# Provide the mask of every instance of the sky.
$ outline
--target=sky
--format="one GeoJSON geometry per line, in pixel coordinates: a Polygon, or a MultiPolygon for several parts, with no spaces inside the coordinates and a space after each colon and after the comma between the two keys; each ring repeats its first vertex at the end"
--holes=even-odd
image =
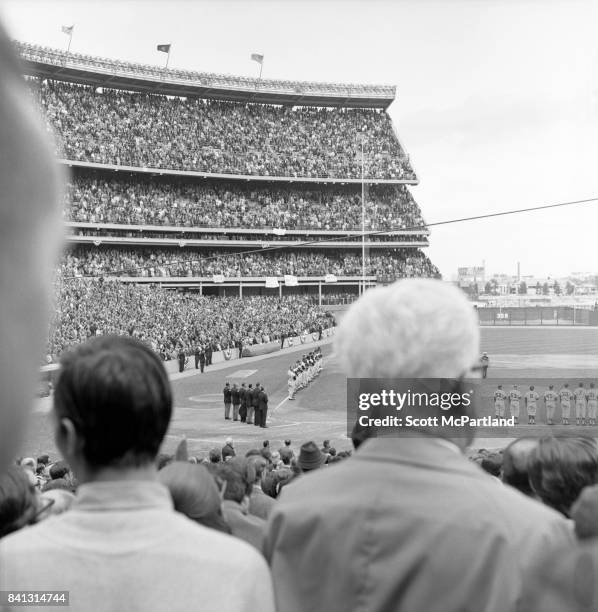
{"type": "MultiPolygon", "coordinates": [[[[345,2],[339,0],[201,1],[93,1],[2,0],[0,14],[10,34],[20,40],[64,49],[69,41],[60,26],[75,24],[71,51],[163,66],[166,56],[156,51],[156,44],[172,43],[170,66],[211,72],[257,76],[260,67],[249,59],[251,53],[264,53],[263,77],[320,81],[396,84],[397,98],[388,110],[421,181],[411,190],[429,224],[460,218],[589,198],[598,197],[598,1],[580,0],[376,0],[345,2]]],[[[449,280],[460,266],[485,265],[489,273],[515,273],[520,261],[522,275],[561,276],[576,272],[598,273],[598,256],[595,245],[598,222],[598,201],[557,209],[432,227],[428,255],[449,280]]]]}

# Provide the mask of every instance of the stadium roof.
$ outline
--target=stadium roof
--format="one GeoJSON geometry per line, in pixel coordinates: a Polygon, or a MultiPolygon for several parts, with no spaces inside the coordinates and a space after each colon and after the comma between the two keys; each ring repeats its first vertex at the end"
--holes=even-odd
{"type": "Polygon", "coordinates": [[[29,75],[103,87],[177,96],[193,96],[230,101],[307,106],[330,106],[386,109],[395,99],[396,87],[388,85],[367,85],[263,79],[164,68],[72,53],[17,41],[12,41],[21,58],[25,73],[29,75]]]}

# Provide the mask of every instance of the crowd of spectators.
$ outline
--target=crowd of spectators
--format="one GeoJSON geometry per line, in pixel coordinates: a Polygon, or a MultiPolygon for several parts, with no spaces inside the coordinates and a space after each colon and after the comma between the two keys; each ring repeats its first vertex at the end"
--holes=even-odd
{"type": "MultiPolygon", "coordinates": [[[[295,448],[290,439],[282,440],[278,449],[268,439],[252,448],[242,451],[236,447],[233,438],[227,437],[222,447],[214,447],[202,455],[190,455],[184,438],[173,453],[160,453],[156,458],[159,479],[171,492],[175,509],[200,524],[240,538],[261,549],[264,526],[275,501],[284,487],[297,477],[314,469],[331,466],[352,455],[351,449],[337,451],[326,439],[321,446],[310,440],[295,448]],[[232,502],[240,505],[246,499],[248,519],[238,517],[231,510],[232,502]],[[219,493],[226,481],[227,485],[222,498],[219,493]]],[[[76,496],[79,483],[70,466],[60,458],[52,460],[49,454],[43,454],[38,457],[20,457],[0,479],[0,538],[20,529],[69,510],[76,496]]]]}
{"type": "Polygon", "coordinates": [[[361,149],[363,143],[365,174],[367,178],[396,179],[416,179],[412,168],[395,135],[390,117],[384,111],[368,109],[290,107],[217,101],[194,98],[179,98],[90,87],[57,81],[31,79],[30,83],[49,125],[60,139],[60,156],[70,160],[149,168],[182,170],[215,173],[268,176],[360,178],[362,174],[361,149]]]}
{"type": "MultiPolygon", "coordinates": [[[[206,227],[255,229],[270,228],[317,230],[362,230],[362,210],[360,186],[322,185],[317,189],[296,186],[280,188],[273,185],[264,186],[221,182],[199,183],[173,177],[152,178],[135,175],[114,178],[101,175],[75,174],[65,197],[65,220],[78,222],[188,227],[197,228],[206,227]]],[[[374,185],[369,187],[366,199],[366,229],[391,229],[422,228],[424,224],[420,209],[405,185],[374,185]]]]}
{"type": "Polygon", "coordinates": [[[193,293],[182,293],[151,286],[144,286],[99,279],[76,279],[56,284],[55,310],[51,324],[47,352],[47,362],[55,362],[64,350],[82,342],[91,336],[113,334],[134,336],[145,342],[165,360],[175,358],[181,349],[190,356],[198,345],[215,350],[219,350],[277,340],[283,335],[318,331],[333,326],[334,320],[307,296],[277,297],[250,297],[242,298],[201,296],[193,293]]]}
{"type": "MultiPolygon", "coordinates": [[[[170,277],[209,277],[222,274],[226,277],[269,277],[286,275],[305,276],[322,276],[328,274],[340,276],[358,276],[362,274],[361,252],[351,254],[330,249],[302,251],[270,250],[240,254],[229,250],[158,248],[113,248],[78,246],[65,253],[61,267],[64,278],[85,276],[170,277]]],[[[365,274],[369,276],[420,277],[435,277],[439,274],[437,269],[422,251],[416,249],[404,250],[371,249],[366,256],[365,274]]]]}

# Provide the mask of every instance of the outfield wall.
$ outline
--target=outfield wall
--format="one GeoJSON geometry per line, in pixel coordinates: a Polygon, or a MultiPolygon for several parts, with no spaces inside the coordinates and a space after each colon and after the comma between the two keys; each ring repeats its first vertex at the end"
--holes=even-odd
{"type": "Polygon", "coordinates": [[[522,326],[531,325],[536,326],[540,325],[555,326],[559,325],[566,326],[598,326],[598,311],[564,306],[552,307],[546,306],[538,307],[489,307],[477,308],[480,325],[488,326],[522,326]]]}

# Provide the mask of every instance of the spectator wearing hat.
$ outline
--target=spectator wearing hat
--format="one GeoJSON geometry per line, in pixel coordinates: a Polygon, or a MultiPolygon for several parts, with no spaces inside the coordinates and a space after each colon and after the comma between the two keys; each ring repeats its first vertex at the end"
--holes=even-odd
{"type": "Polygon", "coordinates": [[[308,441],[301,446],[297,463],[302,472],[306,473],[321,468],[325,463],[326,457],[313,441],[308,441]]]}
{"type": "Polygon", "coordinates": [[[103,610],[136,610],[153,611],[194,609],[200,600],[203,609],[237,612],[273,610],[271,580],[263,559],[250,547],[213,529],[204,529],[175,511],[169,490],[157,480],[155,459],[168,428],[172,412],[172,394],[167,374],[158,356],[145,345],[130,337],[105,335],[93,338],[63,356],[55,390],[53,418],[57,446],[81,482],[75,502],[69,511],[0,540],[0,589],[53,590],[58,585],[69,592],[70,606],[81,612],[96,611],[100,602],[103,610]]]}
{"type": "Polygon", "coordinates": [[[234,448],[233,439],[232,437],[226,437],[225,444],[222,448],[222,461],[226,461],[230,458],[235,457],[236,453],[234,448]]]}
{"type": "MultiPolygon", "coordinates": [[[[540,555],[550,555],[572,542],[572,532],[564,517],[506,487],[498,487],[462,453],[474,438],[470,427],[463,431],[423,427],[415,437],[398,437],[396,431],[375,428],[353,456],[285,487],[270,516],[264,550],[271,565],[277,605],[286,612],[297,612],[309,609],[343,611],[359,607],[370,612],[386,612],[390,610],[423,610],[499,612],[516,609],[526,582],[540,555]]],[[[472,305],[459,289],[441,281],[410,279],[367,291],[346,311],[334,340],[345,376],[365,379],[438,378],[460,381],[477,363],[479,352],[479,325],[472,305]]],[[[311,450],[303,448],[298,464],[318,467],[320,451],[312,442],[311,450]]],[[[475,416],[475,406],[452,406],[452,415],[475,416]]],[[[440,408],[432,409],[436,417],[443,414],[440,408]]],[[[402,414],[416,409],[406,406],[402,414]]]]}

